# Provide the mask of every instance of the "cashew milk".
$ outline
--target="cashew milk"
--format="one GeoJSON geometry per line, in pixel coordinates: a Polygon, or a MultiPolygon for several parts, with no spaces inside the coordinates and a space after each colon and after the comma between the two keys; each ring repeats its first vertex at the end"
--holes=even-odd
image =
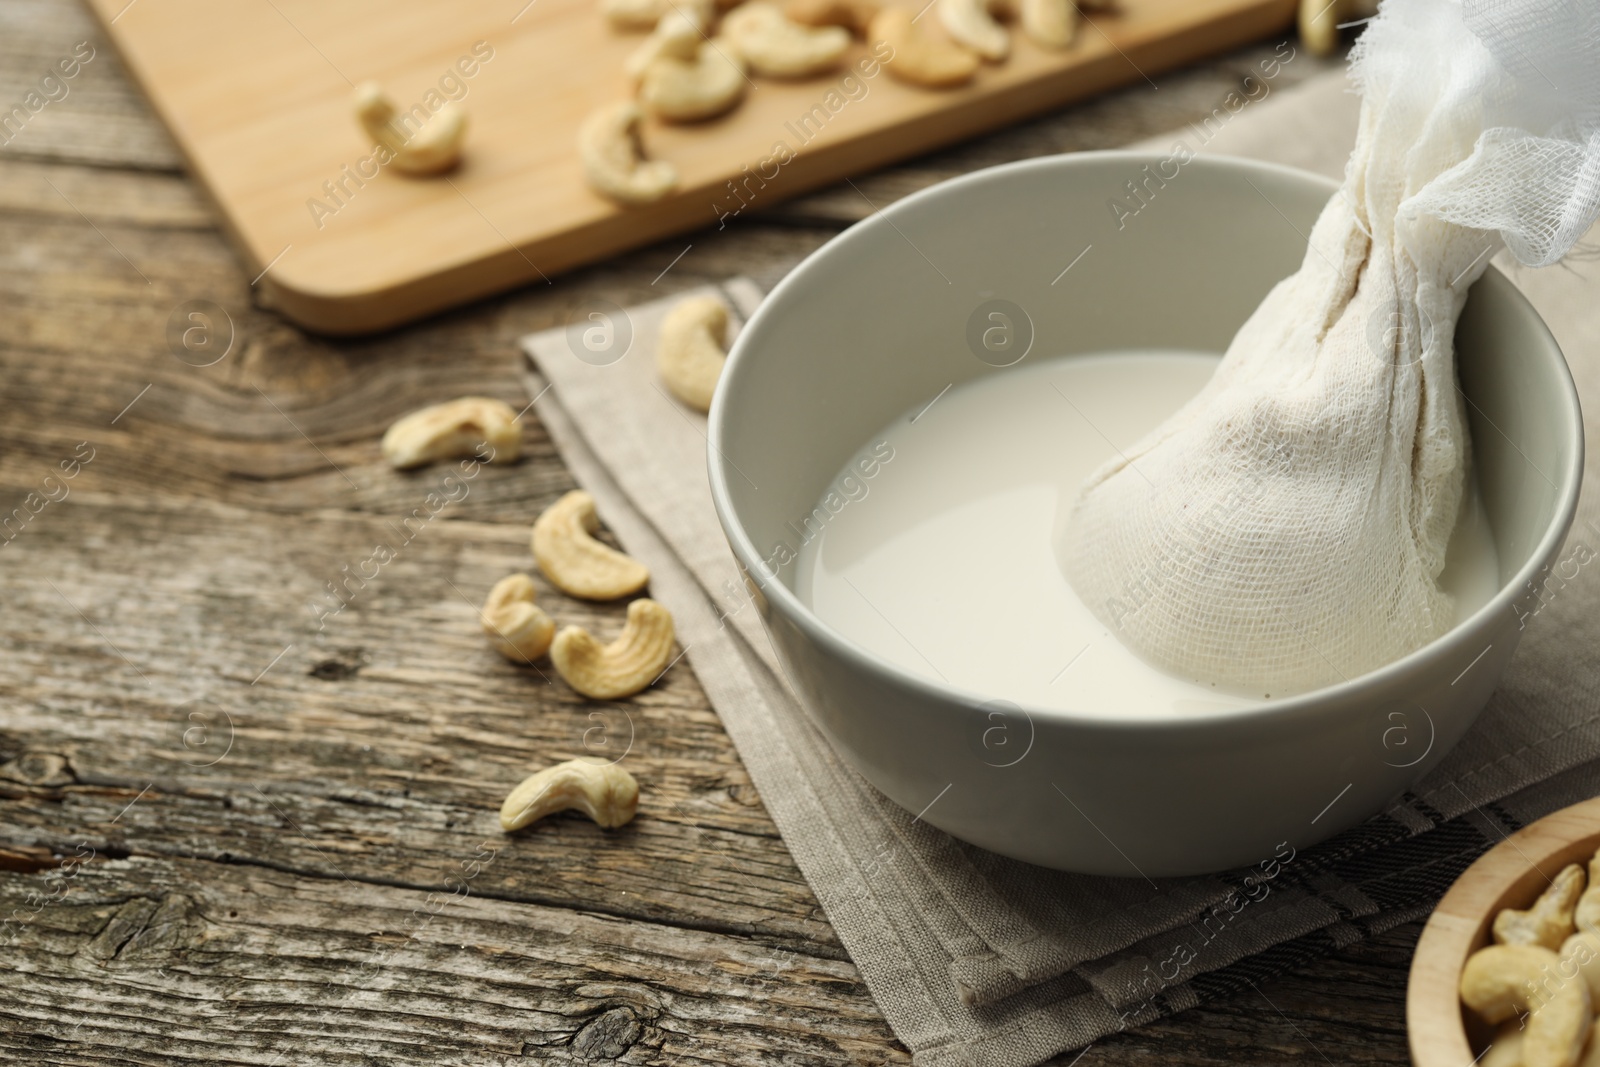
{"type": "MultiPolygon", "coordinates": [[[[1211,354],[1157,351],[1069,357],[1023,364],[951,389],[905,413],[878,434],[842,470],[815,513],[798,561],[794,589],[821,619],[853,642],[899,667],[989,699],[1110,716],[1181,713],[1245,707],[1271,695],[1224,692],[1206,681],[1172,677],[1136,658],[1079,600],[1059,569],[1051,544],[1059,500],[1071,501],[1079,483],[1101,464],[1134,444],[1201,389],[1218,363],[1211,354]],[[870,457],[875,473],[868,481],[856,476],[858,461],[870,457]]],[[[1498,562],[1476,488],[1469,492],[1440,583],[1457,597],[1458,618],[1466,618],[1499,589],[1498,562]]],[[[1118,610],[1137,611],[1137,597],[1118,610]]]]}

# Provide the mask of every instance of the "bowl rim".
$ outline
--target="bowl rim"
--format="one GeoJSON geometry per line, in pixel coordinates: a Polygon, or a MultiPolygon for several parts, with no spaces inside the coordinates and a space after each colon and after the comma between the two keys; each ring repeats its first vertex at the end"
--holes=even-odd
{"type": "MultiPolygon", "coordinates": [[[[762,595],[813,642],[858,669],[883,677],[922,699],[978,710],[994,697],[919,675],[860,647],[815,614],[783,581],[767,574],[763,559],[739,519],[731,496],[730,461],[724,448],[730,419],[726,388],[752,359],[755,342],[774,309],[822,263],[886,226],[899,230],[894,217],[956,193],[1025,172],[1109,163],[1152,164],[1166,158],[1159,153],[1121,150],[1100,150],[1041,156],[980,169],[919,190],[855,223],[814,250],[774,286],[740,330],[730,350],[708,414],[707,464],[712,500],[722,529],[743,572],[757,576],[762,595]]],[[[1438,638],[1399,659],[1355,678],[1289,697],[1268,699],[1239,708],[1151,712],[1130,716],[1017,703],[1029,719],[1109,732],[1164,730],[1172,727],[1251,723],[1266,718],[1291,720],[1367,698],[1415,673],[1422,673],[1448,657],[1493,615],[1506,609],[1561,546],[1575,518],[1584,464],[1584,433],[1578,394],[1563,352],[1536,309],[1506,276],[1490,264],[1482,277],[1529,313],[1543,341],[1541,358],[1553,357],[1559,392],[1565,402],[1549,417],[1563,419],[1567,432],[1565,470],[1553,519],[1521,568],[1486,604],[1438,638]]],[[[1335,194],[1340,184],[1319,174],[1279,164],[1235,157],[1198,157],[1190,162],[1208,170],[1233,171],[1246,181],[1252,172],[1307,183],[1335,194]]]]}
{"type": "MultiPolygon", "coordinates": [[[[1433,909],[1414,950],[1407,981],[1405,1013],[1409,1054],[1416,1067],[1463,1067],[1474,1062],[1459,995],[1459,979],[1466,961],[1497,906],[1501,904],[1506,893],[1533,870],[1550,877],[1543,867],[1579,845],[1586,854],[1600,846],[1600,796],[1567,806],[1540,818],[1502,838],[1459,875],[1433,909]]],[[[1570,861],[1587,868],[1588,858],[1570,861]]]]}

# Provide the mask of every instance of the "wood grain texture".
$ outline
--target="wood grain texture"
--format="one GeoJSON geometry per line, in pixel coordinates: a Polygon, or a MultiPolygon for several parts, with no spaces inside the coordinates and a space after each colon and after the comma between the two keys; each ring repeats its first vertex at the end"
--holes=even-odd
{"type": "Polygon", "coordinates": [[[334,335],[370,332],[704,225],[743,207],[747,195],[773,202],[1107,89],[1152,78],[1176,66],[1289,28],[1296,0],[1131,0],[1089,16],[1069,49],[1043,50],[1018,32],[1006,63],[985,65],[971,85],[943,92],[896,83],[857,41],[837,71],[801,82],[751,78],[745,102],[726,117],[686,126],[651,123],[643,135],[653,156],[672,162],[681,179],[672,193],[648,205],[620,208],[586,187],[574,147],[579,126],[593,111],[629,93],[622,65],[640,37],[610,31],[590,0],[471,4],[444,9],[428,0],[368,0],[331,6],[306,0],[220,5],[207,0],[131,5],[125,0],[88,0],[218,205],[252,275],[273,265],[261,284],[279,310],[303,325],[334,335]],[[400,113],[426,115],[450,96],[468,113],[470,125],[462,164],[445,177],[422,181],[380,171],[352,116],[352,87],[371,78],[385,85],[400,113]]]}
{"type": "MultiPolygon", "coordinates": [[[[0,1061],[44,1064],[613,1062],[639,1064],[877,1064],[906,1062],[783,845],[687,665],[633,702],[594,704],[488,652],[476,631],[476,601],[503,572],[528,567],[527,522],[573,482],[530,414],[523,463],[485,470],[319,628],[320,595],[416,509],[443,472],[394,473],[380,462],[377,437],[395,415],[440,398],[477,392],[523,405],[514,340],[604,299],[626,304],[741,272],[770,282],[864,211],[953,173],[1042,151],[1112,146],[1207,114],[1269,48],[1245,51],[934,156],[662,244],[381,337],[339,343],[307,336],[266,310],[224,242],[217,219],[81,8],[69,0],[0,1],[0,87],[22,87],[85,38],[101,49],[74,86],[0,151],[0,392],[0,804],[0,920],[9,977],[0,986],[0,1061]],[[644,790],[641,817],[614,835],[567,815],[508,839],[494,828],[499,799],[530,767],[624,742],[644,790]],[[211,367],[175,359],[165,333],[175,308],[212,300],[232,318],[233,349],[211,367]],[[85,441],[94,456],[65,481],[60,468],[85,441]]],[[[1079,1065],[1172,1063],[1404,1062],[1403,992],[1413,926],[1272,983],[1094,1046],[1079,1065]]],[[[567,600],[537,577],[542,601],[573,620],[606,627],[614,610],[567,600]]],[[[1296,59],[1280,84],[1313,72],[1312,60],[1296,59]]]]}

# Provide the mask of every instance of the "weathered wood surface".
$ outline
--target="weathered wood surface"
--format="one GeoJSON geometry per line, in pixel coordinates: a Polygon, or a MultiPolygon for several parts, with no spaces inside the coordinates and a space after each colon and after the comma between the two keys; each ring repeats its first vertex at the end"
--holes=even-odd
{"type": "MultiPolygon", "coordinates": [[[[667,1065],[904,1062],[685,664],[636,701],[600,705],[492,655],[476,632],[476,605],[495,578],[528,565],[527,521],[573,482],[530,414],[524,462],[482,471],[334,615],[318,622],[327,582],[340,582],[441,484],[439,471],[399,475],[380,463],[376,439],[396,414],[442,397],[478,392],[524,404],[512,342],[599,295],[621,304],[743,271],[771,281],[847,223],[916,188],[980,165],[1061,149],[1114,146],[1208,112],[1254,62],[1248,52],[1129,91],[846,186],[383,337],[336,343],[303,335],[261,308],[163,134],[72,0],[0,2],[0,103],[16,100],[81,39],[99,48],[66,99],[50,104],[0,151],[0,516],[31,515],[0,532],[0,913],[7,976],[0,984],[0,1061],[37,1063],[485,1063],[521,1058],[667,1065]],[[631,740],[628,765],[646,786],[640,818],[613,835],[570,817],[508,839],[495,828],[499,799],[530,767],[585,752],[616,752],[631,740]],[[173,308],[199,298],[224,306],[235,324],[232,351],[201,369],[173,357],[165,333],[173,308]]],[[[1404,1063],[1403,994],[1413,926],[1243,995],[1096,1045],[1078,1063],[1095,1064],[1341,1062],[1404,1063]]],[[[541,582],[541,596],[566,619],[614,626],[613,612],[567,600],[541,582]]],[[[1312,70],[1307,59],[1287,66],[1280,87],[1312,70]]]]}

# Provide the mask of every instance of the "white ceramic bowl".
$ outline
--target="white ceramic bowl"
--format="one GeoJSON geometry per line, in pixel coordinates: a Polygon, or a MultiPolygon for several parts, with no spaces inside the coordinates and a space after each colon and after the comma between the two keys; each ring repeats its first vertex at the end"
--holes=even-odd
{"type": "Polygon", "coordinates": [[[1478,475],[1500,558],[1502,591],[1439,641],[1352,682],[1242,710],[1117,719],[1034,707],[1009,716],[1007,760],[985,745],[998,721],[988,698],[918,677],[856,646],[812,613],[792,592],[793,566],[771,575],[765,563],[857,448],[885,424],[946,386],[1001,371],[973,355],[968,320],[985,301],[1009,300],[1032,321],[1031,359],[1112,349],[1184,348],[1220,351],[1274,283],[1298,269],[1311,225],[1335,186],[1320,177],[1266,164],[1204,157],[1157,171],[1161,157],[1121,153],[1083,153],[1031,160],[974,173],[913,195],[842,233],[806,260],[769,295],[733,347],[710,416],[710,479],[719,515],[792,686],[844,759],[897,803],[927,821],[971,843],[1033,863],[1084,873],[1157,876],[1217,870],[1270,858],[1281,841],[1301,848],[1369,817],[1429,770],[1474,722],[1517,645],[1531,579],[1554,560],[1577,506],[1583,451],[1579,403],[1561,352],[1529,303],[1493,268],[1474,288],[1456,331],[1460,381],[1467,398],[1478,475]],[[1146,191],[1138,214],[1112,211],[1113,197],[1129,205],[1128,182],[1146,191]]]}

